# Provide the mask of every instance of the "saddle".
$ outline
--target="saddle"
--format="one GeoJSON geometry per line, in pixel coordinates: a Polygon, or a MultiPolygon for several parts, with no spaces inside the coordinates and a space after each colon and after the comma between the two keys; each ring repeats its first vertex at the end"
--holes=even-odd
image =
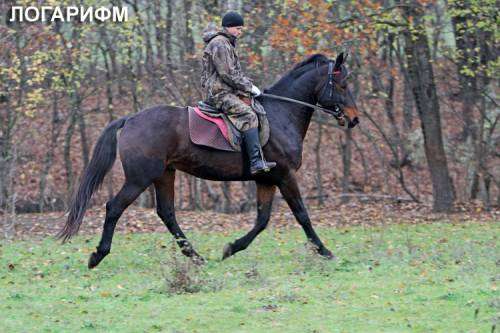
{"type": "MultiPolygon", "coordinates": [[[[189,133],[191,142],[196,145],[213,148],[213,149],[234,152],[241,152],[242,135],[231,122],[227,116],[220,110],[200,100],[197,106],[187,106],[188,113],[189,133]]],[[[269,124],[264,109],[256,100],[251,102],[252,109],[256,111],[259,123],[259,134],[261,145],[264,146],[267,142],[269,138],[269,124]]]]}

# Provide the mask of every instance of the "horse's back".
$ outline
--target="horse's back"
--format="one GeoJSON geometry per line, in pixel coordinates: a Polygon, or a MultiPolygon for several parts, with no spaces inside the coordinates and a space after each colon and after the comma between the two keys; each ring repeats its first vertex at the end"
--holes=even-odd
{"type": "Polygon", "coordinates": [[[120,156],[126,175],[131,177],[147,174],[153,179],[162,175],[166,167],[170,166],[174,168],[200,178],[225,181],[232,180],[252,180],[242,154],[238,152],[221,151],[195,145],[190,140],[187,108],[159,105],[144,110],[130,117],[123,128],[119,140],[119,146],[120,156]]]}
{"type": "Polygon", "coordinates": [[[181,118],[187,114],[186,107],[182,107],[163,105],[157,105],[145,109],[129,117],[124,127],[124,130],[134,130],[141,131],[146,130],[148,131],[152,128],[158,127],[159,128],[164,128],[173,122],[181,120],[181,118]]]}
{"type": "Polygon", "coordinates": [[[142,155],[148,158],[155,158],[163,159],[169,153],[169,149],[179,144],[183,131],[187,126],[187,112],[185,107],[179,107],[163,105],[159,105],[145,109],[129,118],[126,122],[119,137],[119,146],[121,158],[128,156],[142,155]]]}

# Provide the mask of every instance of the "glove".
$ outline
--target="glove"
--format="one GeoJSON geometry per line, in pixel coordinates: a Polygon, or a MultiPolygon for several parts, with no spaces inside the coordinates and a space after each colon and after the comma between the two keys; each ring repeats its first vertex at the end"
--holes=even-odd
{"type": "Polygon", "coordinates": [[[252,86],[251,91],[252,95],[254,95],[256,97],[260,95],[261,95],[261,91],[260,90],[257,86],[253,85],[252,86]]]}

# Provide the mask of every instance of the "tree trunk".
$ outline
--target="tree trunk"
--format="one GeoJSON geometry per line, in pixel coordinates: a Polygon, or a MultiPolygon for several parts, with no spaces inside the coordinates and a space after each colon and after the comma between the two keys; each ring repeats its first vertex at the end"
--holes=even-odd
{"type": "Polygon", "coordinates": [[[165,36],[164,40],[165,44],[165,61],[167,65],[167,68],[171,69],[172,61],[172,41],[173,15],[174,5],[172,0],[164,0],[166,1],[167,9],[166,26],[165,31],[165,36]]]}
{"type": "Polygon", "coordinates": [[[88,164],[89,162],[89,158],[90,150],[86,132],[86,125],[82,108],[81,101],[79,97],[77,97],[77,108],[78,116],[77,114],[78,120],[78,124],[80,136],[82,151],[82,156],[85,168],[88,164]]]}
{"type": "MultiPolygon", "coordinates": [[[[108,61],[108,56],[109,52],[110,52],[108,48],[103,48],[101,49],[103,57],[106,70],[105,74],[106,76],[106,98],[107,102],[106,106],[106,110],[108,114],[110,123],[115,119],[113,101],[113,79],[110,65],[108,61]]],[[[107,176],[106,186],[108,193],[108,200],[110,200],[114,197],[113,184],[114,183],[113,178],[113,174],[111,171],[107,176]]]]}
{"type": "Polygon", "coordinates": [[[38,199],[38,205],[40,212],[43,212],[45,208],[46,199],[45,195],[46,191],[47,179],[50,169],[53,163],[54,155],[55,150],[57,146],[57,140],[62,129],[62,125],[59,113],[58,106],[58,98],[57,94],[54,90],[52,93],[52,114],[51,135],[49,148],[46,155],[44,159],[43,166],[40,176],[39,190],[38,199]]]}
{"type": "Polygon", "coordinates": [[[455,196],[453,184],[449,174],[442,136],[440,112],[435,83],[428,40],[423,22],[424,8],[420,5],[413,2],[403,8],[403,13],[406,20],[415,24],[404,32],[405,44],[405,50],[411,85],[422,129],[426,156],[433,186],[433,207],[436,212],[447,212],[451,210],[455,196]]]}
{"type": "Polygon", "coordinates": [[[476,75],[478,64],[477,60],[479,56],[476,48],[477,44],[473,31],[472,32],[467,29],[467,21],[472,19],[471,14],[464,9],[470,6],[470,1],[457,1],[453,3],[453,7],[459,14],[452,16],[452,22],[455,38],[457,57],[457,76],[459,80],[460,87],[459,94],[462,105],[463,130],[461,139],[465,142],[470,135],[475,142],[477,135],[477,131],[475,127],[473,113],[474,107],[477,102],[478,90],[476,75]]]}
{"type": "Polygon", "coordinates": [[[318,201],[318,205],[322,206],[324,203],[324,193],[322,177],[321,166],[321,143],[323,130],[323,126],[322,121],[323,117],[321,113],[317,113],[317,117],[319,118],[318,125],[318,133],[316,138],[316,142],[314,150],[315,155],[316,173],[316,184],[318,201]]]}
{"type": "Polygon", "coordinates": [[[232,184],[229,182],[222,182],[222,186],[223,198],[224,198],[222,210],[225,213],[231,213],[232,211],[231,189],[230,185],[232,184]]]}
{"type": "Polygon", "coordinates": [[[408,132],[412,129],[414,114],[414,102],[412,94],[412,90],[410,84],[410,80],[403,53],[401,50],[401,45],[400,38],[396,38],[396,48],[395,53],[399,66],[400,71],[403,77],[403,126],[406,132],[408,132]]]}
{"type": "Polygon", "coordinates": [[[184,0],[184,8],[185,22],[184,20],[185,25],[185,29],[184,48],[188,58],[192,60],[191,57],[194,56],[194,51],[195,51],[192,27],[193,22],[192,21],[192,14],[191,12],[192,8],[192,4],[193,4],[191,0],[184,0]]]}
{"type": "MultiPolygon", "coordinates": [[[[12,198],[8,197],[13,194],[9,185],[13,181],[10,177],[16,156],[13,153],[13,147],[16,147],[14,139],[18,117],[17,109],[21,108],[24,102],[28,77],[26,59],[23,53],[24,48],[26,43],[23,37],[23,32],[20,26],[16,24],[15,43],[16,48],[15,53],[15,57],[19,62],[19,68],[20,72],[19,85],[15,90],[17,93],[17,99],[15,104],[10,102],[9,96],[5,97],[4,102],[0,101],[0,107],[5,108],[6,112],[0,114],[1,125],[0,130],[0,208],[7,207],[12,198]]],[[[9,58],[9,62],[13,60],[9,58]]],[[[0,86],[3,90],[4,87],[0,86]]]]}
{"type": "MultiPolygon", "coordinates": [[[[345,130],[345,141],[341,143],[342,154],[343,170],[343,174],[341,184],[343,194],[347,194],[350,190],[349,189],[349,179],[351,172],[351,159],[352,133],[351,129],[345,130]]],[[[346,203],[350,200],[350,196],[342,196],[342,203],[346,203]]]]}
{"type": "Polygon", "coordinates": [[[65,135],[63,150],[64,163],[66,172],[66,180],[67,192],[68,196],[66,201],[69,202],[72,194],[74,182],[74,178],[72,166],[71,155],[71,143],[77,118],[76,110],[73,109],[71,112],[69,122],[65,135]]]}

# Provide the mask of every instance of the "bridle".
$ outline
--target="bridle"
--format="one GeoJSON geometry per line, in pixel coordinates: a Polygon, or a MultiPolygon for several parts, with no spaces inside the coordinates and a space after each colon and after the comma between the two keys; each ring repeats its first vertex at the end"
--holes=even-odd
{"type": "MultiPolygon", "coordinates": [[[[302,105],[307,106],[315,110],[322,111],[328,114],[332,115],[338,120],[343,120],[345,116],[342,109],[336,103],[333,110],[325,108],[318,103],[315,105],[309,103],[286,97],[267,93],[263,93],[259,96],[269,97],[274,99],[286,101],[302,105]]],[[[334,71],[334,65],[333,61],[329,61],[328,66],[328,71],[327,82],[322,89],[322,93],[318,99],[319,100],[323,97],[325,93],[328,93],[328,97],[332,99],[335,87],[334,82],[334,75],[341,72],[339,71],[334,71]]]]}
{"type": "MultiPolygon", "coordinates": [[[[321,100],[323,96],[324,98],[325,93],[327,93],[330,100],[331,98],[332,100],[335,87],[334,80],[334,76],[335,74],[339,74],[342,72],[339,70],[335,71],[334,69],[334,65],[333,61],[330,60],[328,63],[328,67],[327,82],[324,86],[322,90],[322,92],[318,100],[321,100]]],[[[343,112],[337,103],[335,103],[334,106],[334,110],[331,111],[333,111],[336,118],[344,118],[344,116],[343,112]]]]}

